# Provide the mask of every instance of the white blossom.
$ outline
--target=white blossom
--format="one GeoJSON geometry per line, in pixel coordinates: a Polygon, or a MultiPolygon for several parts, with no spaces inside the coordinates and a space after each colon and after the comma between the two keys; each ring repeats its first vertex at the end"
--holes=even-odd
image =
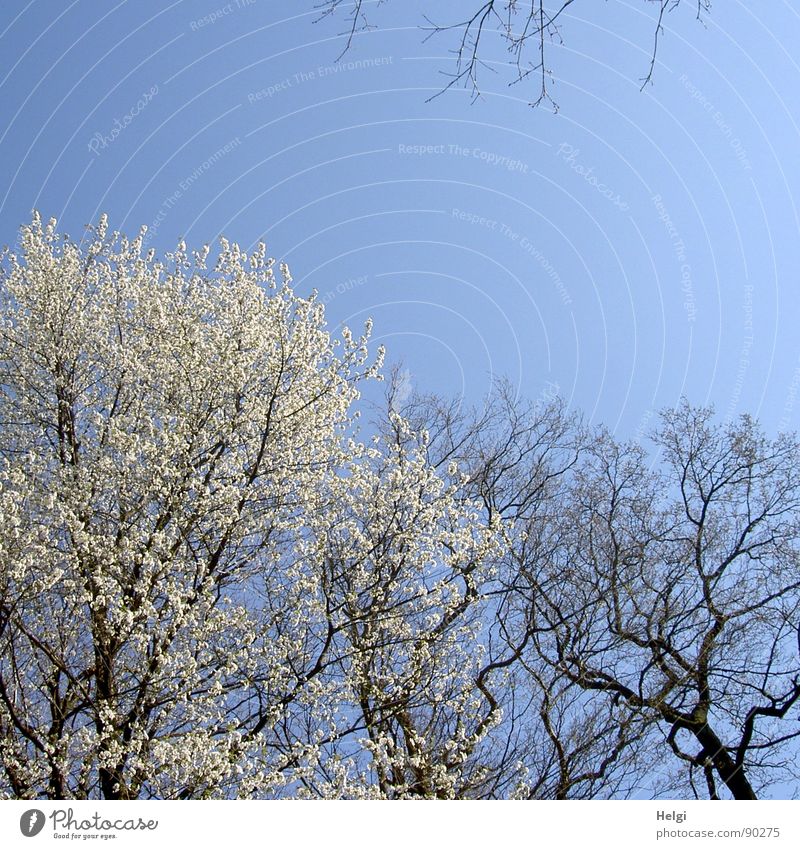
{"type": "Polygon", "coordinates": [[[356,425],[360,381],[379,378],[383,352],[369,355],[370,322],[360,336],[345,328],[338,340],[326,329],[323,304],[295,294],[285,264],[277,281],[263,244],[250,254],[223,238],[214,263],[207,246],[191,253],[183,242],[162,260],[142,251],[142,234],[130,241],[101,218],[83,250],[36,216],[21,232],[21,254],[4,256],[0,310],[0,679],[0,794],[20,798],[186,798],[303,795],[362,798],[459,795],[465,764],[497,714],[474,685],[482,649],[479,586],[490,578],[499,539],[426,461],[427,434],[417,435],[397,416],[404,440],[362,443],[356,425]]]}

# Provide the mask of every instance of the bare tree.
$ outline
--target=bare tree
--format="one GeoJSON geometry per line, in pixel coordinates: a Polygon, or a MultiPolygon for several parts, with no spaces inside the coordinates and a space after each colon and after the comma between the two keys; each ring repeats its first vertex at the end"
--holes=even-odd
{"type": "MultiPolygon", "coordinates": [[[[432,3],[430,16],[426,15],[424,29],[429,37],[454,34],[454,70],[445,74],[449,80],[438,94],[456,86],[465,86],[476,98],[480,96],[479,71],[491,69],[486,60],[487,42],[498,39],[503,42],[511,58],[512,74],[511,85],[530,78],[536,78],[535,96],[530,104],[536,106],[545,101],[558,108],[550,93],[550,85],[553,78],[548,59],[548,47],[554,43],[562,43],[562,27],[568,11],[577,0],[559,0],[551,5],[542,0],[471,0],[464,3],[465,12],[457,21],[445,23],[438,20],[432,3]]],[[[690,4],[678,0],[644,0],[645,7],[654,7],[654,23],[649,65],[641,82],[642,88],[652,81],[665,16],[682,5],[692,5],[699,21],[711,10],[711,0],[691,0],[690,4]]],[[[320,0],[321,19],[341,12],[347,23],[345,46],[342,55],[349,50],[356,34],[373,29],[364,0],[320,0]]]]}
{"type": "Polygon", "coordinates": [[[800,478],[797,440],[784,435],[769,441],[746,415],[730,426],[714,425],[711,411],[685,405],[665,414],[655,440],[663,455],[664,467],[651,473],[639,446],[618,444],[607,435],[596,439],[571,484],[563,519],[563,544],[553,558],[528,576],[532,642],[538,658],[619,714],[621,723],[637,719],[660,730],[664,763],[672,753],[684,777],[670,791],[718,799],[724,792],[737,799],[754,799],[772,783],[797,778],[792,762],[800,684],[798,629],[800,622],[800,478]]]}
{"type": "Polygon", "coordinates": [[[441,468],[455,460],[463,476],[463,496],[482,504],[484,518],[501,517],[507,534],[489,609],[495,656],[513,658],[498,696],[505,715],[487,739],[507,754],[502,770],[507,779],[512,762],[524,765],[524,782],[515,774],[517,793],[535,798],[619,797],[648,786],[655,795],[751,798],[795,779],[796,721],[800,704],[800,470],[800,443],[788,434],[769,441],[749,416],[727,426],[714,423],[712,411],[684,403],[663,415],[654,439],[657,462],[638,444],[621,444],[605,431],[589,431],[555,399],[521,403],[508,385],[501,385],[477,412],[434,398],[412,397],[403,409],[418,428],[430,429],[429,460],[441,468]]]}
{"type": "MultiPolygon", "coordinates": [[[[648,753],[640,744],[649,729],[650,719],[624,712],[619,706],[593,698],[560,669],[537,654],[539,624],[533,616],[541,587],[562,581],[546,567],[561,558],[565,544],[563,518],[570,482],[581,469],[591,436],[578,415],[567,410],[563,402],[548,391],[535,401],[520,400],[508,382],[498,382],[481,407],[474,409],[433,396],[413,395],[401,408],[415,430],[428,433],[427,452],[431,464],[458,481],[462,498],[481,505],[484,522],[501,521],[506,541],[497,562],[495,581],[485,587],[484,627],[488,651],[483,683],[490,688],[502,717],[482,742],[478,753],[486,773],[484,795],[547,799],[586,798],[627,795],[648,770],[648,753]]],[[[394,403],[394,384],[390,381],[388,402],[394,403]]]]}

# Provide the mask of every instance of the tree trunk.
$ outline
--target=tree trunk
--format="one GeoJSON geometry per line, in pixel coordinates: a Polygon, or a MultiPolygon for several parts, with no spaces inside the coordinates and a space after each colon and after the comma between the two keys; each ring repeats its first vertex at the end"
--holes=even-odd
{"type": "Polygon", "coordinates": [[[745,774],[743,767],[737,765],[728,753],[724,745],[719,738],[707,724],[703,723],[692,727],[692,731],[703,748],[702,754],[708,758],[722,780],[736,800],[757,800],[756,795],[745,774]]]}

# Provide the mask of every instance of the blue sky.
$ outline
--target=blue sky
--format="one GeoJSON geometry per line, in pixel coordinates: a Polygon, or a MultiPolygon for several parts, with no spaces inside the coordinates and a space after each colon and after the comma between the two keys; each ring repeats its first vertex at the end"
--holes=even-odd
{"type": "Polygon", "coordinates": [[[797,327],[800,250],[796,189],[800,182],[800,69],[793,55],[800,36],[800,5],[781,0],[763,4],[718,3],[701,25],[689,3],[667,17],[652,86],[638,90],[649,63],[654,11],[638,0],[580,0],[564,18],[563,42],[549,51],[559,112],[527,105],[535,95],[535,81],[511,86],[503,44],[487,42],[480,100],[457,88],[431,101],[452,69],[452,36],[424,39],[421,14],[435,5],[437,21],[453,21],[475,2],[386,2],[369,12],[376,29],[358,35],[341,61],[343,18],[318,21],[313,1],[54,2],[10,0],[0,12],[0,219],[0,242],[10,243],[34,206],[76,237],[105,210],[113,227],[130,233],[147,223],[150,245],[166,251],[182,236],[195,245],[226,235],[247,247],[264,238],[272,255],[289,262],[299,290],[319,289],[332,326],[375,318],[375,338],[407,366],[413,387],[479,400],[494,374],[507,376],[522,394],[535,397],[557,388],[571,404],[624,437],[640,437],[654,422],[654,412],[686,395],[696,403],[714,403],[723,418],[750,411],[771,431],[800,428],[800,340],[797,327]]]}

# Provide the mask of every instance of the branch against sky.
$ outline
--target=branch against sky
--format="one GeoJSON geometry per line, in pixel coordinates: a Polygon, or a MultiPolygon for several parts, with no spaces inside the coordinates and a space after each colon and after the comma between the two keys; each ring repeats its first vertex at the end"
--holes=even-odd
{"type": "MultiPolygon", "coordinates": [[[[534,0],[463,0],[464,12],[456,21],[442,21],[433,2],[424,17],[423,31],[427,33],[426,40],[434,36],[451,37],[448,48],[453,55],[454,70],[443,72],[449,80],[433,98],[455,86],[464,86],[477,98],[481,93],[479,77],[481,70],[494,70],[485,60],[485,48],[489,40],[499,38],[505,45],[511,61],[511,84],[533,80],[532,106],[547,102],[554,108],[558,106],[550,94],[553,72],[549,64],[549,47],[553,44],[561,44],[563,28],[569,12],[590,6],[578,0],[563,0],[550,4],[534,0]]],[[[336,15],[345,21],[345,28],[341,33],[346,41],[339,59],[350,49],[357,34],[375,29],[373,10],[389,0],[374,4],[359,0],[319,0],[320,19],[336,15]]],[[[690,6],[699,22],[711,9],[711,0],[642,0],[647,11],[654,15],[651,42],[647,47],[650,59],[640,82],[642,88],[652,82],[666,16],[680,7],[690,6]]]]}

